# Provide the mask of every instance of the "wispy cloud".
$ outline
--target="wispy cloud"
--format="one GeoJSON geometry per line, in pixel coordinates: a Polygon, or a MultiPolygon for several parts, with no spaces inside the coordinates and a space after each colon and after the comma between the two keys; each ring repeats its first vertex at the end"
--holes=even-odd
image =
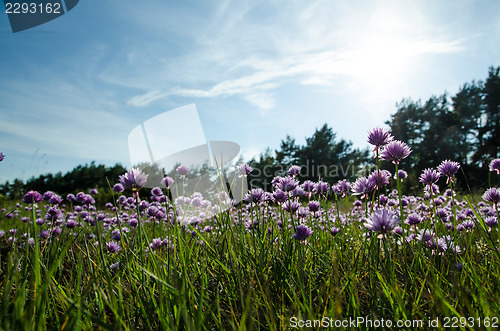
{"type": "MultiPolygon", "coordinates": [[[[127,104],[136,107],[144,107],[158,100],[172,96],[199,98],[210,98],[222,96],[238,96],[262,110],[273,106],[272,91],[291,81],[299,84],[328,86],[340,78],[347,79],[368,78],[383,75],[389,77],[404,66],[409,67],[421,56],[459,52],[464,50],[464,39],[443,34],[438,37],[434,34],[436,26],[424,13],[422,6],[416,1],[403,6],[397,2],[361,2],[364,6],[335,4],[329,1],[317,0],[305,5],[293,1],[284,6],[280,3],[256,2],[242,5],[227,1],[217,7],[210,19],[201,19],[200,24],[203,28],[186,27],[190,40],[181,40],[187,45],[197,45],[182,56],[182,63],[176,58],[155,60],[145,56],[133,56],[138,59],[146,58],[148,82],[134,85],[145,91],[128,99],[127,104]],[[162,81],[161,77],[177,77],[175,83],[167,78],[162,81]],[[197,35],[194,31],[202,32],[197,35]]],[[[139,75],[135,79],[139,82],[145,80],[139,75]]]]}
{"type": "Polygon", "coordinates": [[[294,79],[301,84],[316,85],[331,85],[333,80],[341,76],[349,78],[367,75],[368,70],[391,73],[387,66],[393,66],[398,62],[404,61],[400,65],[407,65],[414,59],[423,55],[461,52],[464,48],[461,40],[454,40],[448,41],[429,39],[411,41],[397,42],[390,40],[373,40],[368,43],[351,45],[340,50],[328,50],[306,54],[297,54],[275,60],[254,58],[241,60],[235,67],[248,67],[248,63],[252,63],[253,73],[222,81],[206,89],[193,89],[178,87],[162,91],[155,89],[128,99],[127,104],[138,107],[144,107],[157,100],[170,96],[181,96],[197,98],[208,98],[239,95],[244,99],[261,109],[266,110],[273,107],[274,103],[269,92],[290,79],[294,79]]]}
{"type": "Polygon", "coordinates": [[[129,105],[139,107],[143,107],[149,105],[150,103],[167,96],[171,94],[168,92],[162,92],[158,90],[152,90],[142,95],[138,95],[133,97],[127,101],[127,105],[129,105]]]}

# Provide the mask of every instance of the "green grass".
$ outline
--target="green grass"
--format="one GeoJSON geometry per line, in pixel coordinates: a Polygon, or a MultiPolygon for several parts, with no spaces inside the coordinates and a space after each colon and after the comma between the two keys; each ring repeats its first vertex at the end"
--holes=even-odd
{"type": "MultiPolygon", "coordinates": [[[[133,329],[156,330],[223,330],[234,329],[288,330],[294,321],[320,320],[337,321],[360,318],[375,320],[423,320],[423,327],[417,324],[414,329],[428,329],[428,322],[439,317],[441,330],[447,318],[471,318],[468,325],[458,329],[477,329],[478,322],[491,321],[489,329],[499,324],[500,310],[500,270],[497,228],[489,232],[482,222],[483,216],[476,205],[462,205],[460,209],[474,207],[478,221],[471,231],[448,231],[429,211],[427,220],[418,228],[431,227],[430,220],[437,221],[432,227],[438,238],[450,234],[462,251],[459,255],[449,250],[441,252],[429,248],[416,239],[404,245],[394,234],[383,237],[372,234],[366,239],[362,218],[365,214],[364,206],[346,212],[346,206],[341,204],[342,222],[338,220],[335,206],[328,204],[329,217],[308,215],[303,221],[315,231],[304,243],[294,240],[290,213],[284,212],[280,206],[263,204],[249,208],[235,208],[197,226],[173,224],[167,219],[155,225],[142,210],[140,226],[134,229],[125,223],[121,225],[111,222],[109,228],[99,221],[94,227],[80,217],[76,220],[82,225],[71,229],[62,226],[62,234],[44,239],[31,235],[35,240],[34,246],[26,243],[23,233],[37,233],[55,226],[49,222],[40,226],[35,224],[36,210],[17,208],[19,212],[13,219],[1,218],[0,226],[6,233],[0,239],[0,328],[7,330],[81,329],[126,330],[133,329]],[[113,229],[121,230],[120,251],[111,254],[106,247],[113,229]],[[169,239],[169,244],[153,250],[148,247],[153,238],[169,239]],[[249,232],[237,219],[253,219],[257,225],[249,232]],[[341,229],[335,237],[329,230],[334,225],[341,229]],[[212,225],[212,232],[202,232],[206,224],[212,225]],[[111,270],[110,265],[119,262],[119,269],[111,270]],[[12,235],[17,239],[13,244],[7,240],[12,235]],[[24,215],[31,220],[25,223],[20,220],[24,215]],[[18,233],[11,235],[8,230],[16,228],[18,233]],[[131,229],[127,234],[124,227],[131,229]]],[[[107,211],[107,219],[124,219],[125,214],[132,215],[138,210],[107,211]]],[[[405,211],[416,207],[421,202],[412,202],[405,211]]],[[[361,324],[358,329],[372,329],[368,324],[361,324]]],[[[90,210],[90,215],[95,218],[99,212],[90,210]]],[[[37,207],[44,216],[43,203],[37,207]]],[[[293,215],[295,225],[298,216],[293,215]]]]}

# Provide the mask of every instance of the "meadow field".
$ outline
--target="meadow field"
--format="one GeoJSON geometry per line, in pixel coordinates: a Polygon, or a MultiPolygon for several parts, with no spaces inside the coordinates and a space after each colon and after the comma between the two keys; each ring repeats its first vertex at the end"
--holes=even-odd
{"type": "MultiPolygon", "coordinates": [[[[500,325],[500,259],[498,230],[500,189],[492,186],[479,194],[454,192],[455,176],[461,165],[448,159],[421,174],[422,194],[409,196],[402,194],[401,185],[406,173],[397,167],[401,160],[412,155],[410,148],[384,130],[376,128],[370,132],[369,141],[373,146],[378,166],[369,174],[351,183],[341,180],[335,183],[299,181],[300,166],[291,167],[286,174],[274,178],[271,192],[251,187],[241,203],[235,203],[227,194],[220,194],[218,204],[211,203],[199,194],[171,199],[170,191],[174,185],[183,185],[183,177],[189,169],[179,166],[176,178],[166,177],[158,188],[145,189],[147,175],[136,169],[129,170],[107,188],[115,197],[104,206],[96,206],[95,199],[106,187],[63,197],[54,192],[27,191],[22,201],[11,201],[0,211],[0,329],[9,330],[136,330],[274,330],[335,328],[364,330],[383,329],[427,330],[431,329],[494,330],[500,325]],[[379,160],[392,161],[391,168],[381,169],[379,160]]],[[[485,184],[500,174],[500,159],[494,159],[484,175],[485,184]]],[[[242,182],[253,169],[243,164],[240,169],[242,182]]]]}

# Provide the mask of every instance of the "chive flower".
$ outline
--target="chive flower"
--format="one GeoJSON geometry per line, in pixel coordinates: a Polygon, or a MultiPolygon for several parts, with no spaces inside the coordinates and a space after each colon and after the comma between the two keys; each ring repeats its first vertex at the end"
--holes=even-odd
{"type": "Polygon", "coordinates": [[[491,172],[496,171],[497,174],[500,174],[500,159],[495,159],[491,161],[489,165],[489,168],[491,172]]]}
{"type": "Polygon", "coordinates": [[[384,209],[379,210],[375,210],[372,215],[370,219],[365,223],[365,227],[368,229],[378,233],[383,234],[391,232],[395,227],[398,224],[399,220],[392,211],[384,209]]]}
{"type": "Polygon", "coordinates": [[[497,204],[500,202],[500,189],[498,188],[490,188],[486,190],[482,197],[483,199],[483,200],[497,204]]]}
{"type": "Polygon", "coordinates": [[[23,200],[24,203],[37,203],[42,201],[42,196],[39,192],[32,190],[31,190],[24,195],[23,200]]]}
{"type": "Polygon", "coordinates": [[[404,159],[410,155],[412,151],[409,146],[405,143],[401,141],[397,140],[393,140],[383,147],[380,156],[381,159],[391,161],[395,164],[399,164],[402,159],[404,159]]]}
{"type": "Polygon", "coordinates": [[[253,170],[253,168],[249,165],[245,163],[238,167],[238,170],[241,176],[243,177],[247,177],[253,170]]]}
{"type": "Polygon", "coordinates": [[[300,225],[296,227],[296,231],[295,234],[292,235],[293,238],[299,241],[302,241],[306,239],[312,235],[313,231],[305,225],[304,224],[300,224],[300,225]]]}
{"type": "Polygon", "coordinates": [[[441,176],[439,172],[433,169],[428,168],[423,170],[423,172],[419,178],[421,183],[422,183],[427,186],[430,186],[438,181],[440,177],[441,176]]]}
{"type": "Polygon", "coordinates": [[[438,171],[443,175],[447,177],[447,183],[449,183],[452,178],[456,173],[460,167],[460,163],[448,160],[444,160],[438,167],[438,171]]]}
{"type": "Polygon", "coordinates": [[[136,168],[132,168],[131,170],[127,171],[124,175],[120,175],[119,178],[120,184],[126,189],[131,189],[135,192],[141,189],[146,183],[149,175],[144,174],[140,169],[136,168]]]}
{"type": "Polygon", "coordinates": [[[393,136],[387,131],[379,127],[377,127],[368,132],[368,143],[375,146],[373,150],[374,152],[378,151],[379,148],[388,144],[389,142],[393,140],[393,136]]]}
{"type": "Polygon", "coordinates": [[[176,172],[182,177],[186,176],[189,172],[190,171],[186,166],[182,165],[181,164],[178,168],[177,166],[176,172]]]}

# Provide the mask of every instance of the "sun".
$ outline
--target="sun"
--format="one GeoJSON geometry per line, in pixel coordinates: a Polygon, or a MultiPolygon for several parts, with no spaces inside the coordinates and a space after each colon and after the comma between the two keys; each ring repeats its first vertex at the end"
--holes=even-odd
{"type": "Polygon", "coordinates": [[[351,73],[360,81],[365,84],[379,88],[382,87],[388,87],[398,83],[411,66],[414,59],[415,44],[418,39],[418,30],[414,28],[414,17],[407,17],[407,12],[395,6],[389,9],[387,7],[378,9],[373,11],[365,23],[360,27],[357,40],[354,40],[349,46],[349,61],[351,65],[351,73]]]}

